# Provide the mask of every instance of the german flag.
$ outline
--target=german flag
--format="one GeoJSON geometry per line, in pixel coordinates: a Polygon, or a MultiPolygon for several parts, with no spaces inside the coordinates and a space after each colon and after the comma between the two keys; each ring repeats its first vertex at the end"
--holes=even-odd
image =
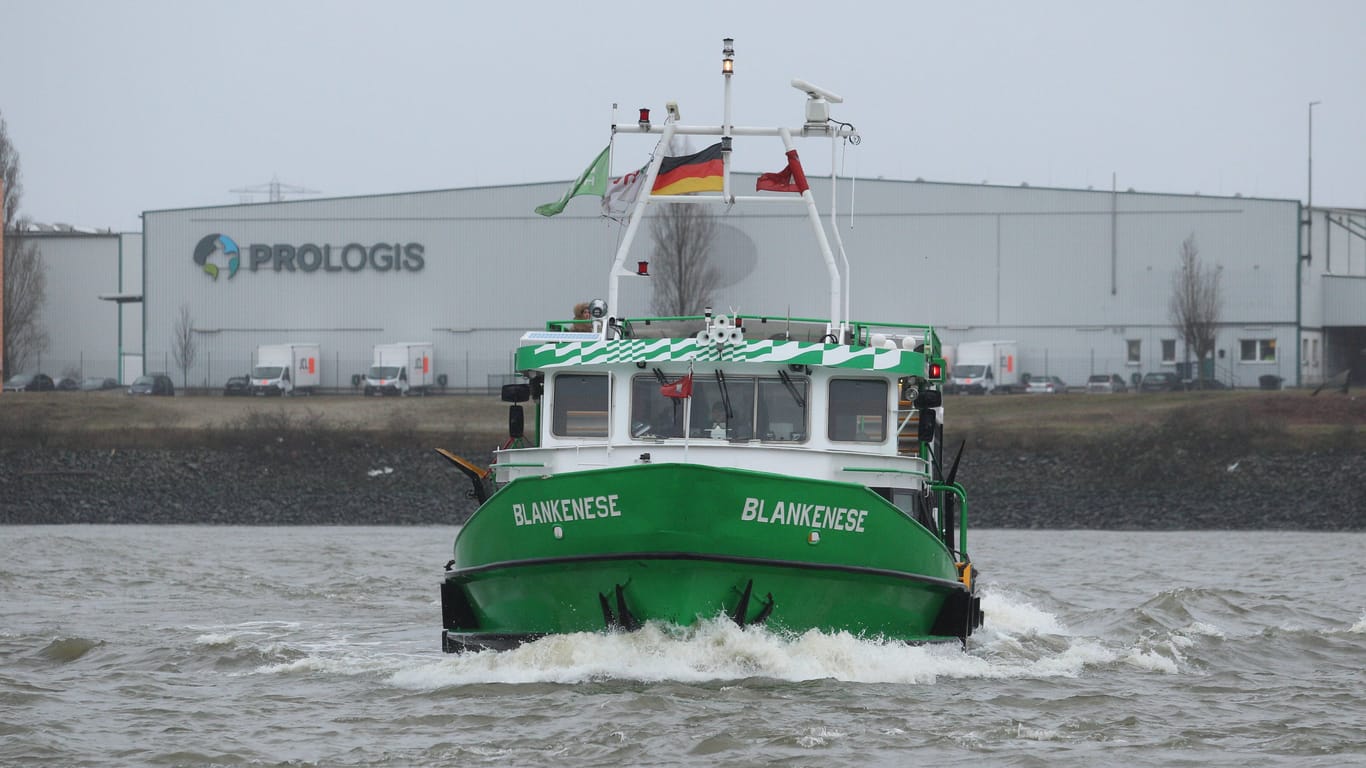
{"type": "Polygon", "coordinates": [[[720,142],[692,155],[664,158],[651,191],[655,195],[675,195],[709,191],[723,191],[723,163],[720,142]]]}

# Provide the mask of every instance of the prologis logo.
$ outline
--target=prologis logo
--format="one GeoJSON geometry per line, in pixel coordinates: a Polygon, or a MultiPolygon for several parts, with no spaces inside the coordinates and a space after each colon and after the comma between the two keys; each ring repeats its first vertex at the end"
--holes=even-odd
{"type": "Polygon", "coordinates": [[[221,252],[227,259],[228,278],[234,277],[240,267],[240,255],[238,245],[228,236],[215,233],[207,235],[199,241],[194,250],[193,261],[216,281],[221,268],[212,261],[215,255],[221,252]]]}

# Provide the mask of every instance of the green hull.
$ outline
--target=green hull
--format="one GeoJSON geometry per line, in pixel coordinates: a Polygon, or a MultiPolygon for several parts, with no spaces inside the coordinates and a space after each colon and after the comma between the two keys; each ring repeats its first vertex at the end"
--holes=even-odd
{"type": "Polygon", "coordinates": [[[861,485],[686,464],[639,464],[627,467],[519,479],[502,488],[473,515],[455,540],[455,561],[443,587],[443,646],[447,651],[488,647],[500,648],[548,634],[631,628],[649,620],[685,626],[723,614],[743,625],[761,622],[777,632],[837,631],[909,641],[964,640],[980,616],[975,598],[961,580],[952,553],[934,533],[861,485]]]}

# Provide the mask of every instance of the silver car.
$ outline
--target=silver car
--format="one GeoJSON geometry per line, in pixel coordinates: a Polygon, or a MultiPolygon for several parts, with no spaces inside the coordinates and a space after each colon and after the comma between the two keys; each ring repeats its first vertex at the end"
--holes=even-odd
{"type": "Polygon", "coordinates": [[[1025,392],[1032,394],[1058,394],[1067,392],[1067,384],[1057,376],[1034,376],[1030,378],[1025,392]]]}
{"type": "Polygon", "coordinates": [[[1101,394],[1122,393],[1126,392],[1128,388],[1122,377],[1117,374],[1096,374],[1089,377],[1086,386],[1086,393],[1091,394],[1101,394]]]}

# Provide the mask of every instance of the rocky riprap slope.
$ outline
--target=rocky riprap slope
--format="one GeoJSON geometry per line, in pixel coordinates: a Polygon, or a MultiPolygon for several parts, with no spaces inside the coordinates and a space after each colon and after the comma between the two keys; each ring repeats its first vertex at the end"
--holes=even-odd
{"type": "Polygon", "coordinates": [[[1081,449],[1050,453],[1007,450],[981,453],[973,463],[965,458],[958,479],[968,487],[972,525],[979,527],[1069,529],[1077,528],[1162,530],[1225,529],[1366,530],[1366,454],[1356,451],[1256,453],[1217,462],[1183,466],[1176,459],[1168,469],[1138,478],[1112,475],[1107,461],[1081,449]]]}
{"type": "MultiPolygon", "coordinates": [[[[439,525],[460,523],[474,510],[467,479],[429,448],[369,447],[352,441],[303,443],[290,445],[95,449],[0,449],[0,524],[46,524],[439,525]]],[[[957,479],[968,488],[974,528],[1230,529],[1366,530],[1366,453],[1347,447],[1306,452],[1247,449],[1240,442],[1217,448],[1134,441],[1043,449],[967,447],[957,479]]],[[[489,443],[449,447],[481,464],[489,458],[489,443]]]]}

